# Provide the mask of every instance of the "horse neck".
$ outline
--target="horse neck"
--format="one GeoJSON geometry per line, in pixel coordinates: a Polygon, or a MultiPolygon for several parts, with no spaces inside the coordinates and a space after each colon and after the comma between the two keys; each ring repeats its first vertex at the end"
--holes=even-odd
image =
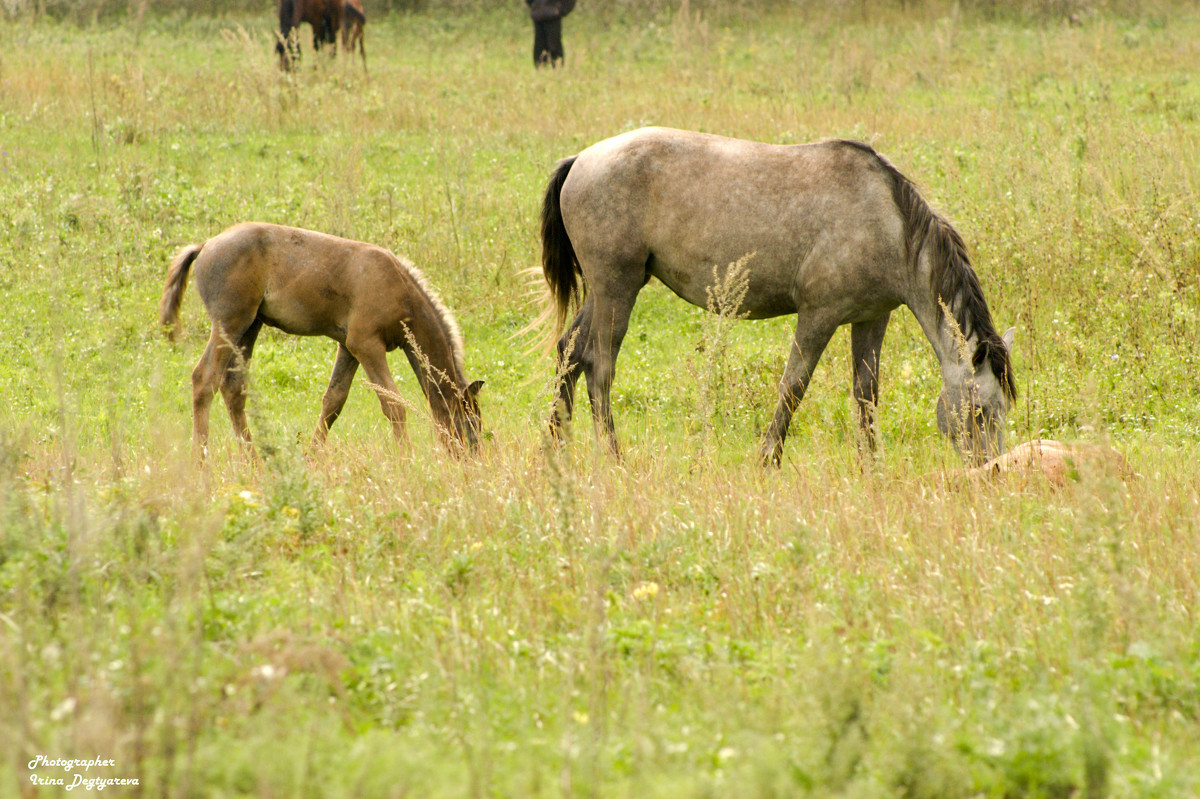
{"type": "Polygon", "coordinates": [[[964,339],[955,321],[958,317],[962,297],[939,298],[931,288],[932,264],[926,254],[922,253],[917,262],[906,303],[917,319],[939,362],[944,386],[959,385],[971,371],[970,367],[976,336],[974,331],[964,339]]]}

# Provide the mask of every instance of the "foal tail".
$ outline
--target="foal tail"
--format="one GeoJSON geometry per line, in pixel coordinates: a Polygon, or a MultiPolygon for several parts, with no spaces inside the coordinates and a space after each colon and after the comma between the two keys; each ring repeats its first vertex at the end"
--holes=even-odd
{"type": "Polygon", "coordinates": [[[538,322],[551,322],[550,329],[554,340],[560,335],[573,305],[581,301],[585,288],[582,281],[582,274],[578,260],[563,221],[560,205],[560,192],[577,155],[560,161],[552,174],[545,193],[541,216],[542,258],[543,274],[549,291],[547,305],[538,322]]]}
{"type": "Polygon", "coordinates": [[[159,320],[169,341],[174,341],[179,329],[179,314],[183,296],[187,283],[190,267],[203,248],[204,243],[189,246],[179,251],[170,265],[159,306],[159,320]]]}

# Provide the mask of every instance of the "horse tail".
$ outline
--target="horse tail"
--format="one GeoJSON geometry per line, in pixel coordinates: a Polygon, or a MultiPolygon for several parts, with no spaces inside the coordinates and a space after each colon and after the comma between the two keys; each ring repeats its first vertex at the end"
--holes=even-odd
{"type": "Polygon", "coordinates": [[[560,335],[572,307],[581,300],[585,290],[579,263],[563,221],[560,204],[561,189],[577,157],[573,156],[561,161],[554,170],[546,189],[541,216],[542,260],[543,273],[549,292],[546,314],[548,321],[551,316],[554,320],[551,330],[554,339],[560,335]]]}
{"type": "Polygon", "coordinates": [[[170,265],[159,306],[159,320],[169,341],[174,341],[179,329],[179,313],[191,266],[205,244],[201,243],[189,246],[179,251],[170,265]]]}
{"type": "Polygon", "coordinates": [[[867,145],[856,142],[847,142],[872,153],[891,179],[893,198],[903,222],[908,267],[914,271],[922,255],[926,253],[931,263],[931,291],[940,304],[939,313],[956,303],[955,321],[962,335],[969,337],[974,333],[978,342],[977,358],[987,358],[1010,400],[1016,400],[1017,389],[1011,356],[1005,343],[995,327],[977,275],[972,267],[965,243],[951,223],[931,208],[913,183],[885,158],[867,145]]]}

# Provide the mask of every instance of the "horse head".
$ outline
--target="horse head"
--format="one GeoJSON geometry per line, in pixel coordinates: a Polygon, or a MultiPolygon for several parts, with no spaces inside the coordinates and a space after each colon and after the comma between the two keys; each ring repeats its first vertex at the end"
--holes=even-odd
{"type": "Polygon", "coordinates": [[[450,425],[446,432],[447,444],[455,454],[464,451],[473,455],[478,451],[478,442],[481,431],[481,413],[477,395],[484,384],[484,380],[476,380],[460,391],[454,392],[455,397],[449,404],[450,425]]]}
{"type": "Polygon", "coordinates": [[[1015,386],[1012,381],[1009,355],[1015,330],[1011,328],[1002,336],[977,343],[971,358],[960,363],[945,376],[943,389],[937,401],[936,417],[939,431],[949,438],[959,452],[974,466],[1004,453],[1004,434],[1007,411],[1015,397],[1015,386]]]}

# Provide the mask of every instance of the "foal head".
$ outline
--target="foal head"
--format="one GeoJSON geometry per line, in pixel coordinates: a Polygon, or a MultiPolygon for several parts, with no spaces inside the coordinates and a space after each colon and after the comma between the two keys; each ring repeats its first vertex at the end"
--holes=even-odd
{"type": "Polygon", "coordinates": [[[1002,337],[993,336],[977,345],[969,361],[964,360],[947,378],[937,402],[937,424],[940,432],[948,437],[962,455],[975,465],[1005,452],[1004,435],[1006,414],[1016,395],[1009,353],[1013,339],[1014,330],[1010,328],[1002,337]]]}
{"type": "Polygon", "coordinates": [[[478,450],[478,442],[481,430],[481,414],[478,399],[478,393],[484,384],[484,380],[476,380],[460,391],[453,392],[455,397],[448,402],[449,426],[442,429],[446,444],[455,454],[465,451],[470,454],[475,454],[478,450]]]}

